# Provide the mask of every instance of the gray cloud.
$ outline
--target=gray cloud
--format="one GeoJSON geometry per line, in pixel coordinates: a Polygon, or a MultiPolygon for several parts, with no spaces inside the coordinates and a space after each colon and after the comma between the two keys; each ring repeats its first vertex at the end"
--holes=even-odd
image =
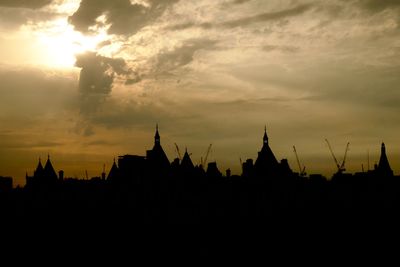
{"type": "Polygon", "coordinates": [[[281,51],[287,53],[295,53],[299,51],[300,49],[299,47],[287,45],[280,45],[282,46],[274,45],[267,45],[263,47],[262,46],[262,50],[266,52],[279,51],[281,51]]]}
{"type": "MultiPolygon", "coordinates": [[[[229,20],[221,23],[209,22],[196,23],[192,21],[177,24],[165,27],[167,28],[165,29],[174,31],[179,30],[183,30],[196,27],[204,29],[219,28],[231,28],[242,27],[250,25],[256,23],[279,20],[287,18],[296,16],[302,14],[315,7],[317,5],[309,4],[302,4],[279,11],[273,12],[267,12],[255,15],[244,17],[239,19],[229,20]]],[[[224,6],[228,5],[228,7],[234,5],[240,4],[249,1],[243,0],[245,1],[238,1],[226,3],[224,6]]]]}
{"type": "Polygon", "coordinates": [[[125,122],[122,117],[125,111],[121,111],[117,104],[113,102],[109,99],[112,89],[114,85],[114,81],[117,77],[125,81],[125,85],[140,82],[140,77],[132,78],[137,75],[131,70],[123,59],[119,58],[111,58],[102,56],[92,52],[88,52],[77,56],[76,64],[81,70],[79,80],[79,89],[80,95],[79,104],[79,108],[81,116],[77,121],[74,130],[75,133],[87,137],[95,135],[95,125],[104,125],[100,122],[109,118],[111,110],[119,110],[120,114],[113,117],[108,124],[118,124],[121,120],[125,122]],[[122,118],[115,118],[120,115],[122,118]]]}
{"type": "Polygon", "coordinates": [[[86,94],[107,94],[111,92],[113,82],[115,74],[123,75],[128,73],[127,67],[125,61],[119,58],[115,59],[101,56],[93,52],[89,52],[77,56],[76,65],[77,67],[82,68],[80,74],[79,85],[79,89],[81,93],[86,94]]]}
{"type": "Polygon", "coordinates": [[[400,1],[398,0],[357,0],[357,2],[356,3],[365,8],[373,12],[379,12],[386,9],[391,8],[399,8],[400,6],[400,1]]]}
{"type": "Polygon", "coordinates": [[[89,32],[89,28],[92,26],[101,26],[101,23],[95,20],[104,14],[106,17],[106,24],[110,24],[109,33],[124,35],[134,34],[144,27],[152,23],[156,19],[161,16],[168,7],[180,0],[148,0],[149,6],[145,6],[140,4],[132,4],[130,0],[116,0],[112,1],[106,0],[82,0],[79,8],[69,19],[70,23],[74,26],[76,30],[86,33],[89,32]]]}
{"type": "Polygon", "coordinates": [[[39,8],[43,7],[50,4],[54,0],[0,0],[0,7],[22,8],[38,9],[39,8]]]}
{"type": "Polygon", "coordinates": [[[222,23],[222,26],[228,28],[232,28],[244,26],[251,24],[260,22],[277,20],[285,18],[290,17],[296,16],[304,13],[309,10],[314,6],[310,4],[303,4],[295,7],[275,12],[268,12],[256,15],[229,21],[222,23]]]}
{"type": "Polygon", "coordinates": [[[243,4],[243,3],[251,1],[252,0],[234,0],[233,2],[232,0],[232,4],[243,4]]]}
{"type": "Polygon", "coordinates": [[[231,0],[233,1],[224,2],[222,5],[224,8],[233,6],[240,5],[251,1],[253,0],[231,0]]]}
{"type": "Polygon", "coordinates": [[[214,48],[217,42],[212,40],[206,39],[196,39],[192,40],[189,40],[185,42],[180,46],[170,51],[164,51],[160,53],[157,57],[157,64],[154,71],[158,74],[168,74],[179,68],[189,64],[194,60],[195,53],[200,50],[205,49],[210,49],[214,48]]]}
{"type": "Polygon", "coordinates": [[[187,23],[182,23],[169,26],[168,26],[164,29],[175,31],[179,30],[183,30],[196,27],[199,28],[206,29],[210,29],[215,27],[219,25],[214,25],[213,23],[209,22],[208,22],[197,24],[194,22],[185,22],[187,23]]]}
{"type": "Polygon", "coordinates": [[[129,71],[124,60],[119,58],[115,59],[101,56],[93,52],[89,52],[77,56],[76,65],[77,67],[81,68],[79,80],[80,104],[80,112],[83,117],[77,123],[75,129],[76,133],[86,136],[90,136],[94,134],[94,130],[90,122],[90,118],[96,114],[103,106],[112,89],[115,76],[118,75],[127,75],[129,71]]]}

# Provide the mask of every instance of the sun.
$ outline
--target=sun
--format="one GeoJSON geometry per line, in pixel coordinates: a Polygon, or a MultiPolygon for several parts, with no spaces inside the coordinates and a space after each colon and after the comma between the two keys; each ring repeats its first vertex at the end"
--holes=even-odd
{"type": "Polygon", "coordinates": [[[95,51],[100,43],[109,39],[109,37],[104,29],[98,30],[95,34],[86,36],[81,33],[74,30],[73,26],[69,24],[66,18],[64,18],[49,22],[45,25],[40,25],[36,28],[35,33],[37,41],[45,56],[42,63],[53,67],[70,68],[74,66],[76,60],[75,55],[83,53],[87,51],[95,51]]]}

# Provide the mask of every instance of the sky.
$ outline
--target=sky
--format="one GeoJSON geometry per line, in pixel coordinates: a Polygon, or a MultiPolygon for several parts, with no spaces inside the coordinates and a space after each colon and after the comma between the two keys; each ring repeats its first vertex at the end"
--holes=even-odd
{"type": "Polygon", "coordinates": [[[123,0],[0,0],[0,176],[13,176],[15,184],[24,184],[26,171],[31,176],[40,156],[44,161],[49,154],[56,170],[63,169],[68,177],[99,176],[105,163],[107,172],[116,156],[128,154],[145,155],[146,149],[152,149],[155,125],[159,124],[162,144],[171,162],[177,155],[174,143],[183,151],[186,147],[196,165],[205,156],[208,146],[212,144],[209,160],[216,161],[222,173],[229,167],[235,175],[241,173],[240,161],[256,157],[262,145],[263,130],[266,124],[271,148],[278,159],[287,158],[292,169],[298,171],[293,145],[297,148],[301,163],[308,173],[321,173],[329,177],[337,170],[325,141],[329,140],[339,162],[343,157],[346,143],[351,142],[345,167],[351,173],[367,169],[369,153],[370,169],[379,159],[381,141],[386,143],[388,158],[395,173],[400,174],[400,104],[400,0],[390,0],[123,0]]]}

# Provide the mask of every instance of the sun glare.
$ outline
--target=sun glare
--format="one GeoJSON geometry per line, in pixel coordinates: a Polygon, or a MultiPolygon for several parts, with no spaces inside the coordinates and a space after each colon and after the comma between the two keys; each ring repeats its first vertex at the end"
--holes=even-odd
{"type": "Polygon", "coordinates": [[[35,30],[35,34],[39,43],[40,47],[42,47],[46,55],[42,63],[55,67],[69,68],[74,66],[76,60],[74,55],[90,51],[94,51],[100,43],[108,39],[107,34],[105,30],[100,30],[94,35],[90,35],[86,36],[74,30],[72,25],[70,25],[66,19],[59,19],[61,20],[52,21],[50,25],[42,25],[45,27],[39,27],[35,30]]]}

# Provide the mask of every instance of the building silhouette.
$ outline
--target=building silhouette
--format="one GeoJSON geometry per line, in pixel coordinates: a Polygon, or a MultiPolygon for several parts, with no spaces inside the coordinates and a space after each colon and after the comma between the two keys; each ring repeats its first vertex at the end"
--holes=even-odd
{"type": "MultiPolygon", "coordinates": [[[[258,156],[255,162],[254,167],[254,171],[257,176],[262,177],[275,177],[280,175],[291,174],[292,172],[286,159],[284,159],[279,163],[271,149],[269,145],[269,140],[265,126],[263,140],[263,145],[261,149],[258,153],[258,156]]],[[[246,176],[248,172],[251,172],[250,161],[246,161],[244,171],[246,176]]]]}
{"type": "Polygon", "coordinates": [[[193,172],[195,168],[193,163],[187,150],[186,148],[185,153],[180,164],[180,169],[182,173],[189,174],[193,173],[193,172]]]}
{"type": "Polygon", "coordinates": [[[0,176],[0,192],[4,192],[11,191],[13,188],[13,181],[12,177],[6,177],[0,176]]]}
{"type": "Polygon", "coordinates": [[[170,163],[161,145],[161,140],[158,128],[158,123],[156,126],[156,130],[154,138],[154,145],[152,149],[151,150],[147,150],[146,155],[147,164],[149,168],[149,171],[155,174],[167,174],[170,169],[170,163]]]}
{"type": "Polygon", "coordinates": [[[34,172],[34,176],[28,176],[28,174],[26,174],[26,184],[27,186],[34,185],[50,185],[56,183],[59,179],[63,180],[63,171],[60,171],[60,176],[59,178],[52,164],[50,159],[50,155],[48,155],[48,158],[46,162],[44,168],[41,162],[41,158],[39,158],[38,164],[34,172]]]}
{"type": "Polygon", "coordinates": [[[208,222],[220,222],[229,223],[234,221],[245,222],[252,220],[267,220],[285,215],[305,218],[309,216],[325,214],[345,218],[350,214],[365,214],[371,218],[371,212],[386,210],[395,215],[400,206],[400,178],[394,175],[387,158],[385,144],[382,142],[380,159],[374,171],[363,172],[354,174],[339,174],[328,180],[324,176],[312,174],[307,177],[291,171],[287,158],[278,161],[269,145],[269,140],[266,129],[264,129],[263,144],[256,160],[248,159],[242,163],[243,176],[233,175],[228,168],[224,174],[218,169],[217,162],[209,162],[206,171],[199,165],[195,166],[187,149],[182,158],[176,158],[171,164],[161,145],[159,131],[157,124],[153,149],[147,151],[146,156],[124,154],[114,161],[107,175],[104,167],[100,177],[89,179],[65,178],[63,170],[57,175],[49,156],[45,164],[39,159],[32,176],[26,175],[27,183],[25,188],[12,188],[12,179],[0,177],[0,207],[3,213],[30,218],[37,216],[53,218],[55,214],[63,218],[81,219],[85,216],[93,216],[101,220],[105,218],[132,223],[142,223],[163,222],[204,224],[208,222]]]}
{"type": "Polygon", "coordinates": [[[115,159],[115,157],[111,168],[108,174],[107,179],[107,180],[114,181],[118,181],[119,177],[120,179],[120,174],[119,169],[116,163],[115,159]]]}
{"type": "Polygon", "coordinates": [[[381,153],[380,158],[376,171],[379,175],[385,177],[389,177],[393,176],[393,171],[390,166],[386,153],[386,148],[384,143],[382,143],[381,146],[381,153]]]}

